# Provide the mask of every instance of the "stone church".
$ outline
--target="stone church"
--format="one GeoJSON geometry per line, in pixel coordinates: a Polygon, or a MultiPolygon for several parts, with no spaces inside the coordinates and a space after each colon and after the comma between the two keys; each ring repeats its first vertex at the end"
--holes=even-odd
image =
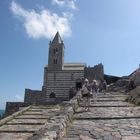
{"type": "Polygon", "coordinates": [[[69,100],[70,96],[70,91],[72,87],[75,91],[81,88],[82,84],[84,78],[88,78],[90,82],[92,79],[102,80],[104,79],[104,74],[103,65],[101,64],[96,65],[93,67],[87,67],[85,63],[65,63],[64,60],[64,53],[65,49],[66,49],[63,41],[60,36],[59,32],[57,32],[54,38],[49,44],[48,63],[48,65],[44,67],[44,79],[43,83],[42,90],[37,90],[25,89],[25,96],[24,101],[23,103],[15,102],[7,102],[6,109],[9,110],[12,106],[14,107],[25,106],[31,104],[43,104],[58,103],[65,100],[69,100]]]}

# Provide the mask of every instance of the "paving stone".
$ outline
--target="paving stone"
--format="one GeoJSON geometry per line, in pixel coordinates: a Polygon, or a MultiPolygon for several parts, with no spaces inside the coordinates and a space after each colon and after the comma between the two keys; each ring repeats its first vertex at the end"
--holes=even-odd
{"type": "Polygon", "coordinates": [[[124,130],[122,132],[121,130],[121,135],[124,136],[130,136],[134,134],[134,131],[132,130],[128,131],[124,130]]]}
{"type": "Polygon", "coordinates": [[[109,135],[105,135],[103,138],[103,140],[121,140],[121,139],[115,136],[112,136],[110,133],[109,135]]]}
{"type": "Polygon", "coordinates": [[[92,138],[97,139],[101,138],[101,137],[100,133],[102,133],[95,130],[91,131],[90,132],[90,136],[92,136],[92,138]]]}
{"type": "Polygon", "coordinates": [[[64,136],[63,140],[80,140],[79,136],[78,138],[65,138],[64,136]]]}
{"type": "Polygon", "coordinates": [[[80,140],[97,140],[92,138],[91,138],[88,136],[80,135],[80,140]]]}
{"type": "Polygon", "coordinates": [[[140,140],[140,137],[136,136],[125,136],[121,138],[123,139],[121,140],[140,140]]]}
{"type": "Polygon", "coordinates": [[[112,132],[111,135],[117,137],[117,138],[121,138],[122,137],[119,132],[115,131],[116,132],[112,132]]]}

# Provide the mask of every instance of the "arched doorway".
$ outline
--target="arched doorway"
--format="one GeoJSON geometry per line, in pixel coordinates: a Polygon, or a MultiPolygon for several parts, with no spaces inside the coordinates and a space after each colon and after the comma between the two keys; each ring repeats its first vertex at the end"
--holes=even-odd
{"type": "Polygon", "coordinates": [[[76,79],[76,84],[75,82],[76,86],[75,84],[76,90],[79,90],[81,87],[82,89],[82,81],[79,77],[79,79],[76,79]]]}
{"type": "Polygon", "coordinates": [[[56,98],[56,96],[54,92],[51,92],[49,96],[51,98],[56,98]]]}

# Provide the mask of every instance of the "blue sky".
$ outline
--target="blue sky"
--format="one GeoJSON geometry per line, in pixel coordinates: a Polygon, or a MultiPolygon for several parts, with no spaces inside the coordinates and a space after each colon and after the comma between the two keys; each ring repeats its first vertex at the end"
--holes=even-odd
{"type": "Polygon", "coordinates": [[[1,0],[0,3],[0,76],[0,108],[5,108],[6,101],[23,101],[25,88],[37,89],[41,89],[43,81],[43,71],[44,67],[48,62],[48,44],[58,30],[59,31],[65,44],[65,62],[84,62],[88,65],[93,66],[99,63],[103,63],[105,73],[118,76],[128,75],[139,66],[140,38],[140,0],[64,0],[13,0],[1,0]]]}

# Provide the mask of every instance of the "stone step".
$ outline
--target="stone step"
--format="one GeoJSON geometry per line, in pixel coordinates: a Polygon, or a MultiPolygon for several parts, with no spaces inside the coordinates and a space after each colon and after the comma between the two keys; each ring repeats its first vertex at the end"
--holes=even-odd
{"type": "Polygon", "coordinates": [[[0,140],[27,140],[27,138],[32,136],[32,133],[28,132],[26,133],[19,133],[21,132],[12,133],[8,132],[10,133],[6,133],[2,132],[4,133],[0,132],[0,140]]]}
{"type": "Polygon", "coordinates": [[[38,116],[45,115],[43,113],[35,112],[26,112],[23,114],[21,115],[40,115],[38,116]]]}
{"type": "Polygon", "coordinates": [[[31,109],[25,112],[41,112],[47,109],[31,109]]]}
{"type": "Polygon", "coordinates": [[[78,138],[75,138],[75,136],[73,137],[69,138],[71,137],[64,137],[63,140],[80,140],[79,136],[78,138]]]}
{"type": "Polygon", "coordinates": [[[12,140],[10,139],[17,140],[27,140],[29,136],[30,137],[33,136],[34,133],[44,127],[48,120],[52,116],[54,116],[60,112],[61,110],[60,106],[56,105],[51,105],[53,106],[34,106],[30,108],[29,109],[16,114],[12,117],[9,119],[5,119],[8,120],[4,122],[0,127],[0,140],[12,140]]]}
{"type": "Polygon", "coordinates": [[[45,124],[47,120],[45,119],[30,119],[26,118],[28,119],[14,119],[6,123],[7,124],[31,124],[29,123],[35,124],[42,123],[40,124],[45,124]]]}
{"type": "Polygon", "coordinates": [[[60,106],[58,105],[49,105],[45,106],[40,105],[36,106],[32,106],[32,108],[28,110],[37,110],[48,109],[46,110],[51,109],[60,109],[60,106]]]}
{"type": "MultiPolygon", "coordinates": [[[[92,100],[90,103],[90,107],[110,107],[108,106],[112,107],[110,106],[114,107],[112,106],[117,107],[123,106],[121,107],[125,106],[123,107],[127,106],[125,107],[129,106],[127,107],[131,106],[132,107],[136,105],[125,102],[120,101],[116,102],[118,101],[112,102],[114,101],[106,102],[108,101],[102,102],[96,102],[92,100]]],[[[80,107],[84,107],[85,105],[82,101],[79,105],[80,107]]]]}
{"type": "Polygon", "coordinates": [[[120,120],[125,119],[123,120],[130,119],[140,119],[140,116],[135,116],[137,117],[133,116],[131,117],[127,116],[129,117],[125,116],[127,117],[116,116],[114,117],[87,117],[83,118],[85,117],[79,118],[75,118],[75,120],[117,120],[122,119],[120,120]]]}
{"type": "Polygon", "coordinates": [[[8,124],[10,125],[4,125],[0,127],[0,132],[14,132],[12,133],[17,132],[34,132],[38,130],[43,126],[41,125],[19,125],[21,124],[17,125],[12,125],[8,124]]]}
{"type": "Polygon", "coordinates": [[[120,117],[118,118],[122,117],[120,118],[127,117],[140,117],[140,105],[138,108],[138,106],[136,107],[106,107],[90,108],[90,111],[86,112],[84,108],[80,107],[76,110],[76,112],[74,116],[74,119],[81,119],[79,118],[83,119],[81,118],[85,119],[88,118],[86,119],[90,118],[94,119],[94,118],[98,119],[96,118],[115,118],[116,116],[116,118],[120,117]]]}
{"type": "MultiPolygon", "coordinates": [[[[91,105],[88,107],[93,108],[100,108],[113,107],[133,107],[135,105],[100,105],[96,104],[94,105],[95,104],[91,105]]],[[[80,105],[80,107],[85,107],[85,105],[80,105]]]]}
{"type": "Polygon", "coordinates": [[[47,116],[43,115],[20,115],[22,116],[17,116],[16,119],[48,119],[50,117],[46,115],[47,116]]]}
{"type": "Polygon", "coordinates": [[[124,98],[128,96],[129,95],[106,95],[98,94],[96,95],[100,98],[124,98]]]}
{"type": "Polygon", "coordinates": [[[38,130],[33,130],[29,129],[31,130],[0,130],[0,133],[5,133],[6,136],[7,134],[8,133],[33,133],[38,130]]]}
{"type": "Polygon", "coordinates": [[[16,123],[10,122],[9,122],[5,125],[44,125],[46,123],[38,122],[35,123],[31,122],[16,122],[18,123],[14,122],[16,123]]]}
{"type": "MultiPolygon", "coordinates": [[[[113,98],[115,99],[107,98],[97,98],[96,101],[99,102],[113,102],[120,101],[124,101],[126,99],[113,98]]],[[[94,102],[94,98],[91,98],[91,101],[94,102]]]]}

